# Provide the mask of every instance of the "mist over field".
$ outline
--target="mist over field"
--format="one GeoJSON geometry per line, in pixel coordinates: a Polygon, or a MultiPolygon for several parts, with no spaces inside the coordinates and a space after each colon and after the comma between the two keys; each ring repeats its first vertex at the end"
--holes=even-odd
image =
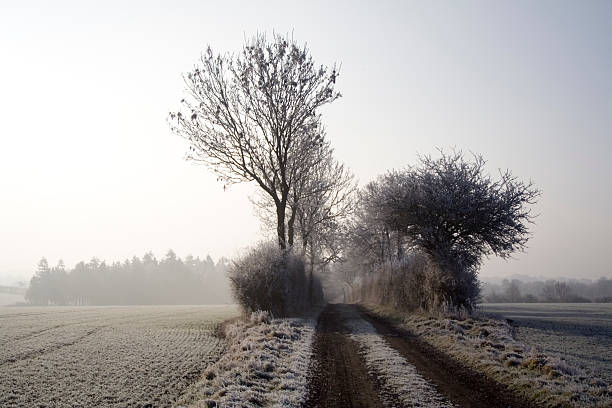
{"type": "Polygon", "coordinates": [[[161,257],[170,247],[181,256],[230,258],[263,235],[248,198],[256,188],[246,184],[224,188],[215,175],[182,160],[187,150],[184,141],[168,134],[167,114],[183,96],[182,74],[194,66],[207,43],[219,51],[237,50],[247,37],[256,32],[290,33],[310,46],[318,64],[341,63],[341,100],[324,108],[326,127],[339,159],[351,168],[362,185],[387,170],[417,164],[417,154],[436,154],[436,147],[457,148],[483,154],[490,172],[508,168],[522,179],[532,179],[545,194],[533,210],[538,216],[527,253],[515,255],[519,262],[490,259],[482,266],[482,276],[503,278],[517,273],[554,279],[612,277],[606,255],[612,194],[608,185],[611,117],[609,4],[598,0],[586,5],[571,1],[488,5],[479,4],[432,6],[391,1],[379,6],[337,1],[334,6],[315,2],[302,13],[293,13],[294,5],[276,2],[265,5],[185,1],[179,7],[110,1],[100,5],[64,1],[54,4],[36,1],[2,6],[0,25],[3,64],[0,70],[2,120],[0,124],[0,188],[3,193],[0,203],[0,285],[13,285],[31,278],[42,256],[53,266],[62,258],[68,268],[94,257],[112,264],[151,251],[161,257]]]}
{"type": "Polygon", "coordinates": [[[482,294],[483,300],[488,303],[524,303],[543,302],[554,303],[558,302],[569,303],[608,303],[612,302],[612,280],[604,277],[596,280],[586,279],[539,279],[534,277],[514,276],[503,280],[482,282],[482,294]]]}

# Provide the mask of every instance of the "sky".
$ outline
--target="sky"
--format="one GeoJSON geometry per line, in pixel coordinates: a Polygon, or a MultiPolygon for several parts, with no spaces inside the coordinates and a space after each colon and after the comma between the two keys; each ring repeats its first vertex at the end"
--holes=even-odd
{"type": "Polygon", "coordinates": [[[607,1],[447,1],[297,2],[291,1],[241,2],[211,1],[0,2],[0,285],[29,278],[43,255],[53,265],[61,258],[68,266],[95,257],[111,262],[152,251],[160,258],[171,248],[179,255],[231,257],[265,236],[249,200],[256,188],[250,184],[235,185],[225,190],[210,171],[185,160],[188,143],[168,130],[167,113],[178,108],[185,88],[181,75],[192,68],[208,44],[217,52],[238,52],[246,39],[259,32],[289,34],[301,43],[307,43],[315,60],[322,65],[342,64],[337,86],[344,96],[321,111],[336,157],[350,167],[362,185],[390,169],[417,164],[417,154],[435,154],[437,148],[469,151],[484,155],[490,172],[508,168],[520,179],[533,181],[544,193],[532,210],[538,214],[527,251],[508,261],[491,258],[483,264],[480,274],[484,279],[520,275],[577,278],[612,277],[609,259],[612,198],[612,3],[607,1]]]}

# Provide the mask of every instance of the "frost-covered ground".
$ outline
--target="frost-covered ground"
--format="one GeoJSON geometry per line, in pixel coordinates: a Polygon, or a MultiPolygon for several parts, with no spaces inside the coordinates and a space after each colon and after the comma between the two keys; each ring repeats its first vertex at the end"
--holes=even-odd
{"type": "Polygon", "coordinates": [[[207,369],[200,381],[190,387],[176,406],[184,407],[300,407],[305,400],[307,391],[306,379],[312,352],[312,345],[316,323],[316,319],[271,319],[266,313],[255,312],[248,321],[239,321],[229,324],[225,330],[229,350],[218,361],[207,369]]]}
{"type": "Polygon", "coordinates": [[[209,364],[217,359],[224,347],[224,342],[214,335],[221,322],[239,313],[234,306],[173,306],[123,307],[68,307],[46,308],[22,307],[0,308],[0,408],[25,407],[166,407],[171,405],[187,386],[194,382],[209,364]]]}
{"type": "Polygon", "coordinates": [[[379,335],[373,326],[362,318],[355,310],[351,309],[346,317],[345,324],[350,331],[350,335],[359,345],[369,372],[380,382],[383,389],[383,399],[393,407],[393,399],[399,399],[402,405],[406,407],[441,408],[449,408],[454,406],[439,393],[434,386],[418,374],[414,366],[410,364],[379,335]]]}
{"type": "Polygon", "coordinates": [[[570,364],[584,370],[589,376],[598,377],[612,385],[612,304],[483,304],[480,308],[483,313],[501,317],[511,319],[516,339],[527,344],[537,345],[540,350],[548,355],[565,359],[570,364]]]}
{"type": "MultiPolygon", "coordinates": [[[[530,343],[515,336],[514,329],[505,320],[489,319],[485,317],[460,319],[445,317],[436,317],[417,314],[401,314],[380,308],[372,307],[375,311],[381,314],[401,319],[401,325],[419,336],[430,344],[455,358],[503,383],[508,384],[511,388],[535,401],[539,406],[612,407],[612,385],[598,376],[567,360],[562,354],[549,353],[537,341],[530,343]]],[[[564,338],[560,336],[556,341],[563,342],[564,338]]],[[[609,356],[609,351],[604,351],[604,356],[609,356]]]]}

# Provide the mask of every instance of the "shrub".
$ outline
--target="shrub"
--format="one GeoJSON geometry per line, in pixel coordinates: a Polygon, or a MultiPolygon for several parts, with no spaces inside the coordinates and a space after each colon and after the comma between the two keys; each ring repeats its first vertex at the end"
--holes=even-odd
{"type": "Polygon", "coordinates": [[[420,252],[413,252],[408,254],[400,261],[385,263],[361,278],[358,290],[360,300],[372,303],[388,306],[398,310],[409,311],[419,310],[424,311],[438,311],[447,309],[451,306],[443,296],[446,287],[453,284],[429,256],[420,252]]]}
{"type": "MultiPolygon", "coordinates": [[[[308,294],[309,284],[306,274],[304,258],[291,251],[281,250],[276,243],[269,242],[261,244],[250,250],[244,255],[235,260],[229,271],[229,277],[234,298],[238,302],[245,312],[249,313],[261,310],[270,312],[274,316],[288,316],[300,314],[308,310],[311,305],[308,294]]],[[[316,289],[315,293],[321,293],[319,279],[314,279],[312,284],[316,289]]]]}

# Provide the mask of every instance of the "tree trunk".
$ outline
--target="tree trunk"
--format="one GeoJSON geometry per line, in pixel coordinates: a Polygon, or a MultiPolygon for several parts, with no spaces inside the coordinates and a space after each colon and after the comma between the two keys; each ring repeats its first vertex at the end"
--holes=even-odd
{"type": "Polygon", "coordinates": [[[298,224],[300,232],[300,236],[302,243],[301,252],[301,254],[305,259],[307,250],[307,246],[309,242],[307,230],[305,226],[304,216],[303,218],[303,216],[298,219],[298,224]]]}
{"type": "Polygon", "coordinates": [[[314,269],[315,254],[314,251],[314,246],[311,242],[310,247],[310,261],[309,270],[310,268],[309,275],[309,291],[308,289],[309,297],[309,302],[312,307],[314,304],[314,273],[313,275],[314,269]]]}
{"type": "Polygon", "coordinates": [[[313,270],[312,265],[310,269],[309,284],[309,304],[312,306],[314,306],[314,292],[313,294],[314,288],[313,274],[313,270]]]}
{"type": "Polygon", "coordinates": [[[288,231],[288,244],[289,248],[293,247],[294,241],[294,226],[297,213],[297,209],[295,207],[291,208],[291,214],[287,224],[288,228],[287,233],[288,231]]]}
{"type": "Polygon", "coordinates": [[[279,247],[284,250],[285,250],[287,246],[286,242],[285,225],[285,212],[286,202],[282,202],[277,204],[277,232],[279,247]]]}
{"type": "Polygon", "coordinates": [[[403,255],[403,251],[401,239],[401,235],[399,231],[397,231],[397,258],[399,262],[402,259],[403,255]]]}

